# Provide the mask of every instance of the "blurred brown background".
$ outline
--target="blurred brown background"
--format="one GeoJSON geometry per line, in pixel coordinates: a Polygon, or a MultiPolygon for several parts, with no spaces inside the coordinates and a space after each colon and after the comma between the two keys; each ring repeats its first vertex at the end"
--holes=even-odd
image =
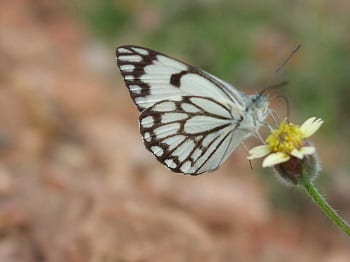
{"type": "MultiPolygon", "coordinates": [[[[261,170],[259,161],[253,162],[254,169],[250,170],[245,151],[240,147],[217,172],[196,177],[173,174],[157,162],[144,148],[138,130],[137,113],[115,64],[114,51],[116,46],[129,43],[148,46],[203,68],[236,85],[249,94],[257,90],[267,81],[278,64],[299,41],[304,48],[286,67],[282,77],[292,82],[280,92],[290,99],[292,119],[299,123],[311,116],[323,117],[325,124],[313,139],[325,168],[316,184],[335,208],[350,221],[349,131],[350,49],[350,6],[348,1],[242,1],[234,3],[219,0],[193,1],[104,1],[2,0],[0,8],[0,261],[217,261],[316,261],[335,262],[350,261],[350,241],[332,224],[300,189],[288,188],[277,182],[271,170],[261,170]]],[[[282,116],[286,107],[275,105],[282,116]]]]}

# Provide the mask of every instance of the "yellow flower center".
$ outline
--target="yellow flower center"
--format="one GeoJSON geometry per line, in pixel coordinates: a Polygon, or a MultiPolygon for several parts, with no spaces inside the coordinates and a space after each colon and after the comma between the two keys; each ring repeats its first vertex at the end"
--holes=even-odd
{"type": "Polygon", "coordinates": [[[266,140],[271,152],[282,152],[288,154],[290,154],[293,150],[294,149],[300,149],[302,146],[303,135],[302,134],[299,127],[290,123],[288,123],[285,119],[281,124],[278,130],[273,130],[269,136],[266,140]]]}

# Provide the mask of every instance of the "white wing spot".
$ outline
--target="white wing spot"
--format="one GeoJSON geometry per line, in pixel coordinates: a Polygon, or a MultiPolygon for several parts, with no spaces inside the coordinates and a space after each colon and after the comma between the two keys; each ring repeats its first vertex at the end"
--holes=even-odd
{"type": "Polygon", "coordinates": [[[164,125],[158,127],[154,129],[154,133],[155,133],[157,138],[159,139],[167,137],[167,136],[176,134],[180,128],[180,124],[178,123],[174,123],[170,124],[164,125]]]}
{"type": "MultiPolygon", "coordinates": [[[[182,71],[177,68],[174,68],[170,66],[165,65],[159,62],[160,61],[155,61],[154,64],[149,65],[145,67],[144,68],[145,73],[152,75],[163,76],[168,78],[170,75],[175,74],[180,72],[182,71]]],[[[147,76],[146,74],[144,80],[147,80],[147,76]]]]}
{"type": "Polygon", "coordinates": [[[193,141],[191,140],[187,140],[189,141],[186,141],[177,148],[173,153],[174,156],[178,156],[179,161],[184,161],[188,156],[190,154],[194,147],[195,146],[193,141]]]}
{"type": "Polygon", "coordinates": [[[176,163],[172,160],[174,159],[167,159],[163,162],[170,168],[176,168],[176,163]]]}
{"type": "Polygon", "coordinates": [[[185,173],[188,172],[191,166],[191,161],[186,161],[185,164],[184,162],[180,168],[181,172],[185,173]]]}
{"type": "Polygon", "coordinates": [[[185,132],[189,134],[194,134],[203,132],[224,126],[228,124],[230,124],[230,120],[221,119],[213,117],[202,115],[198,116],[194,116],[189,119],[185,122],[184,129],[185,132]]]}
{"type": "Polygon", "coordinates": [[[123,55],[118,57],[120,61],[136,62],[140,62],[142,61],[142,57],[139,55],[123,55]]]}
{"type": "Polygon", "coordinates": [[[139,94],[141,94],[142,88],[140,86],[136,85],[129,85],[129,90],[134,93],[139,94]]]}
{"type": "Polygon", "coordinates": [[[134,71],[135,67],[134,65],[130,64],[124,64],[126,65],[121,65],[120,67],[121,71],[127,72],[131,72],[134,71]]]}
{"type": "Polygon", "coordinates": [[[177,136],[170,137],[163,140],[164,143],[168,144],[168,150],[171,151],[186,139],[187,138],[183,135],[175,135],[177,136]]]}
{"type": "Polygon", "coordinates": [[[165,113],[161,115],[161,122],[164,123],[174,122],[183,120],[189,117],[188,116],[188,115],[184,113],[175,113],[169,112],[171,113],[165,113]]]}
{"type": "Polygon", "coordinates": [[[198,159],[196,164],[199,166],[204,165],[197,171],[200,173],[217,169],[220,164],[227,158],[223,159],[224,155],[222,154],[226,151],[227,147],[227,142],[230,142],[229,141],[228,137],[224,138],[222,137],[218,139],[217,139],[208,147],[206,152],[198,159]]]}
{"type": "Polygon", "coordinates": [[[202,141],[202,145],[206,147],[211,143],[209,142],[211,142],[219,135],[215,134],[208,134],[202,141]]]}
{"type": "Polygon", "coordinates": [[[145,49],[135,47],[131,48],[136,52],[142,55],[149,55],[149,51],[145,49]]]}
{"type": "Polygon", "coordinates": [[[177,69],[181,71],[186,70],[187,70],[187,66],[184,64],[177,61],[173,59],[171,59],[162,55],[157,55],[157,60],[163,64],[167,66],[169,66],[177,69]]]}
{"type": "Polygon", "coordinates": [[[174,111],[176,108],[176,106],[174,102],[170,101],[167,101],[159,103],[154,106],[153,110],[159,112],[167,112],[174,111]]]}
{"type": "Polygon", "coordinates": [[[153,146],[152,145],[151,150],[155,156],[156,155],[157,157],[161,157],[163,155],[164,151],[161,147],[157,146],[153,146]]]}
{"type": "Polygon", "coordinates": [[[149,132],[145,132],[143,136],[143,137],[146,142],[151,142],[152,138],[149,132]]]}
{"type": "Polygon", "coordinates": [[[218,155],[215,155],[215,154],[210,157],[210,156],[217,148],[217,147],[221,140],[220,139],[216,139],[207,149],[207,150],[201,157],[200,156],[196,162],[197,167],[198,166],[202,166],[200,165],[204,164],[200,170],[197,171],[201,172],[204,170],[208,171],[209,170],[214,170],[210,168],[211,165],[214,169],[215,168],[217,167],[217,163],[214,163],[220,160],[222,159],[217,159],[218,155]],[[214,164],[216,165],[213,165],[214,164]]]}
{"type": "Polygon", "coordinates": [[[219,105],[219,104],[209,100],[197,97],[192,97],[190,99],[192,103],[202,108],[206,111],[210,113],[222,116],[222,117],[231,118],[229,111],[227,110],[223,107],[219,105]]]}
{"type": "Polygon", "coordinates": [[[181,79],[181,83],[180,88],[183,92],[200,96],[207,97],[211,97],[220,100],[229,101],[230,97],[225,93],[224,89],[221,88],[212,82],[203,77],[198,74],[194,73],[189,73],[184,75],[181,79]]]}
{"type": "Polygon", "coordinates": [[[132,53],[132,51],[128,49],[124,48],[118,48],[118,53],[132,53]]]}
{"type": "Polygon", "coordinates": [[[146,98],[145,98],[141,96],[135,98],[135,103],[138,105],[142,104],[147,103],[146,98]]]}
{"type": "Polygon", "coordinates": [[[195,148],[195,150],[191,156],[192,160],[195,161],[197,160],[200,155],[201,155],[203,151],[197,148],[196,150],[195,148]]]}
{"type": "Polygon", "coordinates": [[[126,80],[133,81],[134,79],[134,75],[125,75],[124,78],[126,80]]]}
{"type": "Polygon", "coordinates": [[[181,107],[185,112],[190,113],[196,113],[201,111],[200,109],[188,103],[183,103],[182,102],[181,107]]]}
{"type": "Polygon", "coordinates": [[[154,120],[153,116],[149,116],[151,115],[147,116],[141,120],[141,124],[143,128],[151,128],[154,124],[154,120]]]}

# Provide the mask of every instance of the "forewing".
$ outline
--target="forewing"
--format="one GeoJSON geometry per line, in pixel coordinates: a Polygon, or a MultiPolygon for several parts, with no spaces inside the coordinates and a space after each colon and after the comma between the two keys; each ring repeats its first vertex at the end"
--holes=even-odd
{"type": "Polygon", "coordinates": [[[152,106],[160,101],[169,99],[176,100],[180,100],[182,96],[198,96],[214,98],[224,103],[230,103],[242,110],[245,108],[243,94],[229,84],[206,72],[158,52],[142,47],[126,45],[118,47],[116,51],[116,56],[118,65],[126,85],[135,104],[141,112],[145,109],[152,106]]]}
{"type": "Polygon", "coordinates": [[[140,116],[140,129],[146,148],[162,163],[175,172],[187,174],[196,175],[217,169],[222,163],[245,138],[250,135],[239,129],[240,124],[243,119],[242,112],[233,110],[229,107],[211,98],[195,96],[184,96],[179,100],[165,100],[156,103],[142,112],[140,116]]]}

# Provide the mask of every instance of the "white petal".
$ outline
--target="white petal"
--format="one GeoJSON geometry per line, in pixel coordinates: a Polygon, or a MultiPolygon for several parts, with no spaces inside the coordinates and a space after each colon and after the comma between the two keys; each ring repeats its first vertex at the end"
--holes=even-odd
{"type": "Polygon", "coordinates": [[[316,117],[312,117],[308,119],[301,125],[300,130],[305,138],[312,136],[320,127],[323,123],[323,120],[319,119],[316,119],[316,117]]]}
{"type": "Polygon", "coordinates": [[[290,154],[295,157],[299,159],[303,159],[304,155],[304,154],[301,150],[295,149],[293,149],[290,154]]]}
{"type": "Polygon", "coordinates": [[[281,152],[276,152],[278,153],[273,153],[266,157],[263,162],[262,166],[265,167],[271,167],[278,164],[285,162],[290,159],[290,156],[286,154],[281,152]]]}
{"type": "Polygon", "coordinates": [[[314,154],[316,150],[315,151],[315,147],[309,146],[304,146],[306,147],[302,147],[300,150],[303,154],[304,155],[309,155],[314,154]]]}
{"type": "Polygon", "coordinates": [[[263,157],[269,154],[270,152],[269,146],[267,145],[260,145],[255,147],[248,151],[249,155],[247,158],[249,160],[263,157]]]}

